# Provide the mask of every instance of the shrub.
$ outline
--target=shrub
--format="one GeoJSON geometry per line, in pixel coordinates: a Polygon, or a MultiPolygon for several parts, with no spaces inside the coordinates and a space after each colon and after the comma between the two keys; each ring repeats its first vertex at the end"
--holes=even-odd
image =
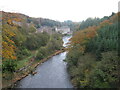
{"type": "Polygon", "coordinates": [[[3,61],[2,64],[2,71],[5,72],[14,72],[17,66],[16,61],[17,60],[5,60],[7,61],[3,61]]]}
{"type": "Polygon", "coordinates": [[[47,51],[46,47],[41,47],[38,52],[37,56],[36,57],[37,60],[40,60],[44,58],[48,55],[48,49],[47,51]]]}
{"type": "Polygon", "coordinates": [[[102,60],[98,62],[97,63],[96,67],[94,68],[92,72],[90,78],[90,80],[91,84],[90,82],[91,87],[99,88],[103,87],[101,88],[114,88],[118,87],[119,79],[119,75],[118,71],[119,72],[118,68],[118,64],[120,57],[118,57],[117,52],[113,51],[109,52],[102,53],[102,60]]]}

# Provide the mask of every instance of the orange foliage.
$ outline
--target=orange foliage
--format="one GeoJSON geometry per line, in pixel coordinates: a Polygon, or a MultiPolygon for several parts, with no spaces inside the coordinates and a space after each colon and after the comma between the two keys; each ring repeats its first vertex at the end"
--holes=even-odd
{"type": "Polygon", "coordinates": [[[112,24],[113,23],[109,20],[103,20],[105,21],[101,22],[99,26],[91,26],[82,30],[76,32],[72,38],[70,39],[70,43],[68,44],[70,44],[68,48],[70,49],[71,48],[74,46],[78,45],[79,43],[80,47],[80,51],[83,52],[84,52],[85,48],[85,42],[86,44],[89,40],[90,39],[96,36],[97,34],[97,30],[105,26],[106,25],[112,24]]]}
{"type": "Polygon", "coordinates": [[[71,44],[82,44],[86,43],[87,40],[95,36],[96,35],[96,31],[97,27],[95,26],[91,26],[93,27],[89,27],[83,30],[81,30],[75,33],[76,34],[72,37],[74,38],[71,38],[70,42],[71,40],[71,44]]]}
{"type": "Polygon", "coordinates": [[[16,46],[15,48],[14,44],[15,46],[14,41],[11,40],[11,36],[12,37],[16,35],[10,30],[12,28],[8,29],[6,28],[7,24],[5,27],[5,24],[3,28],[2,31],[3,29],[3,33],[2,38],[3,36],[2,47],[3,48],[2,51],[3,49],[2,54],[4,60],[7,59],[12,59],[12,60],[16,59],[15,52],[16,46]]]}
{"type": "Polygon", "coordinates": [[[14,49],[15,50],[16,49],[15,46],[7,42],[3,41],[2,42],[3,47],[2,56],[4,60],[6,59],[10,59],[15,60],[16,58],[14,49]]]}
{"type": "Polygon", "coordinates": [[[8,20],[3,20],[4,23],[2,29],[2,54],[3,60],[10,59],[11,60],[15,60],[16,58],[15,51],[16,49],[14,41],[11,40],[11,38],[15,36],[14,30],[16,30],[16,27],[12,25],[11,27],[12,22],[11,24],[11,19],[8,20]]]}
{"type": "Polygon", "coordinates": [[[100,28],[110,24],[111,24],[113,23],[109,20],[104,20],[104,21],[100,23],[100,28]]]}
{"type": "Polygon", "coordinates": [[[96,26],[91,26],[93,27],[89,27],[83,30],[77,31],[74,35],[70,40],[70,44],[69,48],[71,48],[71,47],[76,45],[79,44],[80,46],[79,50],[82,52],[84,52],[85,48],[85,42],[86,44],[88,40],[94,37],[97,33],[96,30],[99,28],[96,26]]]}
{"type": "Polygon", "coordinates": [[[7,23],[11,25],[13,25],[13,21],[20,22],[22,21],[22,16],[21,18],[20,14],[16,13],[10,13],[2,12],[2,21],[7,23]]]}
{"type": "Polygon", "coordinates": [[[11,60],[15,60],[16,58],[16,54],[15,53],[16,47],[14,41],[11,39],[15,36],[15,32],[18,30],[16,26],[13,22],[13,21],[20,22],[23,20],[22,15],[17,13],[7,13],[2,11],[1,14],[2,12],[2,18],[1,19],[3,24],[2,31],[2,54],[3,60],[10,59],[11,60]]]}

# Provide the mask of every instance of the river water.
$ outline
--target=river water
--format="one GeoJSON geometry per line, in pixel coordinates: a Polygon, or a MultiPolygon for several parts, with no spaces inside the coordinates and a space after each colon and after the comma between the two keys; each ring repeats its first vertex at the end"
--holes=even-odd
{"type": "MultiPolygon", "coordinates": [[[[63,61],[66,57],[67,52],[64,52],[59,54],[55,56],[54,56],[47,61],[43,63],[44,64],[38,66],[36,69],[37,74],[33,75],[30,74],[19,82],[17,84],[17,88],[71,88],[73,87],[70,81],[69,76],[67,72],[66,62],[63,61]]],[[[64,47],[68,46],[65,44],[68,43],[68,42],[71,37],[72,36],[64,36],[63,39],[64,44],[63,45],[64,47]]]]}

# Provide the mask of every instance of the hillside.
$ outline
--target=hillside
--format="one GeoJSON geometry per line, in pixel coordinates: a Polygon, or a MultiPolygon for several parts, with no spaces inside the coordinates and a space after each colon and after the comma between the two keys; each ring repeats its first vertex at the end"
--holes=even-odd
{"type": "Polygon", "coordinates": [[[118,32],[119,28],[118,27],[120,23],[119,19],[120,17],[120,13],[116,13],[118,14],[112,14],[112,15],[107,17],[107,19],[102,18],[102,19],[90,19],[90,18],[80,24],[80,28],[77,29],[77,33],[76,31],[71,39],[70,38],[69,49],[68,47],[69,52],[67,56],[66,60],[68,63],[68,71],[71,77],[71,81],[75,87],[80,88],[118,88],[119,86],[119,64],[118,64],[120,59],[118,49],[119,51],[118,44],[118,38],[119,40],[118,32]],[[96,22],[96,20],[98,20],[99,23],[96,22]],[[91,22],[88,21],[90,20],[91,22]]]}
{"type": "MultiPolygon", "coordinates": [[[[70,79],[75,88],[81,88],[119,88],[119,62],[120,58],[119,53],[119,42],[118,44],[119,39],[119,35],[120,13],[111,13],[113,14],[109,16],[105,16],[102,18],[89,18],[81,22],[73,22],[69,20],[62,22],[57,21],[43,18],[38,18],[30,17],[26,15],[18,13],[12,13],[1,11],[0,13],[2,13],[2,17],[0,17],[0,21],[2,25],[0,26],[2,34],[0,35],[2,40],[2,75],[3,87],[6,87],[20,79],[25,77],[26,76],[30,73],[33,74],[38,72],[34,72],[36,66],[43,63],[44,62],[54,55],[58,54],[62,52],[65,50],[69,50],[68,51],[64,56],[67,59],[63,60],[67,62],[67,69],[70,76],[70,79]],[[71,35],[72,33],[73,31],[73,35],[69,37],[71,39],[67,40],[63,40],[63,36],[67,34],[71,35]],[[63,48],[63,41],[65,41],[69,42],[66,49],[63,48]]],[[[63,55],[57,55],[59,56],[57,57],[61,60],[58,60],[64,64],[64,62],[60,61],[64,58],[60,58],[59,57],[63,55]]],[[[52,68],[53,62],[50,65],[52,68]]],[[[51,69],[52,73],[56,73],[52,70],[51,69]]],[[[65,37],[68,38],[68,36],[65,37]]],[[[62,73],[64,72],[59,72],[62,73]]]]}
{"type": "Polygon", "coordinates": [[[47,19],[39,18],[40,19],[32,18],[23,14],[15,13],[2,12],[2,17],[0,21],[2,22],[2,63],[3,81],[3,88],[5,84],[6,85],[11,83],[10,82],[14,76],[14,72],[15,72],[22,68],[26,66],[31,65],[31,63],[36,62],[36,63],[45,58],[46,58],[62,48],[62,43],[63,43],[62,39],[62,35],[51,29],[49,28],[55,28],[53,27],[60,23],[61,22],[59,22],[47,19]],[[41,27],[46,27],[48,28],[48,32],[42,31],[44,32],[37,32],[38,30],[38,26],[41,27]],[[48,33],[51,32],[53,33],[48,33]]]}

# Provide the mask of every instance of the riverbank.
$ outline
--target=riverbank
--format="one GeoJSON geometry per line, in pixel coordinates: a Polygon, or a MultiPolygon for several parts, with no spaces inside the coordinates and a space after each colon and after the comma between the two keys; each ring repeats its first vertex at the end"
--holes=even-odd
{"type": "Polygon", "coordinates": [[[16,72],[12,74],[11,73],[11,77],[10,75],[11,79],[4,81],[3,88],[13,88],[14,87],[16,82],[19,81],[24,78],[30,74],[31,74],[32,71],[34,73],[35,68],[39,65],[43,63],[49,59],[50,58],[65,51],[65,48],[62,49],[58,51],[54,51],[56,52],[52,54],[46,58],[45,58],[41,60],[40,61],[36,60],[29,66],[22,71],[18,72],[16,72]]]}

